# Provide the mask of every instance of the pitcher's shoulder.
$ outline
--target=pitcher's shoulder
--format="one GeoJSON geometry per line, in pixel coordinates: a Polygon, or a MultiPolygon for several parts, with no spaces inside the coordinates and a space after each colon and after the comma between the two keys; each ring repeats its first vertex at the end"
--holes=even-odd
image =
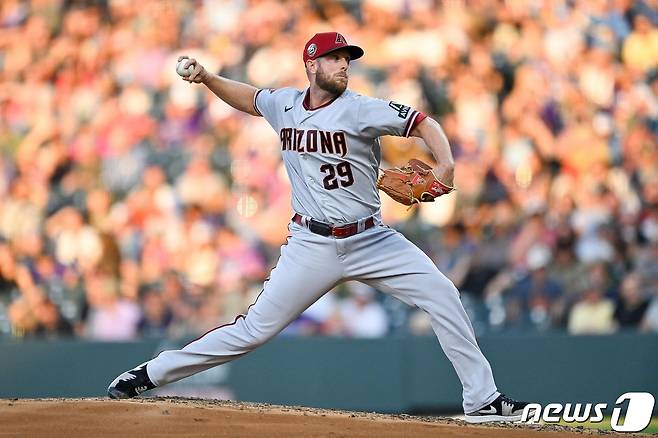
{"type": "Polygon", "coordinates": [[[368,108],[374,105],[375,107],[379,103],[384,102],[383,100],[373,97],[361,94],[350,90],[346,90],[340,98],[343,98],[345,103],[351,105],[355,108],[364,107],[368,108]]]}
{"type": "Polygon", "coordinates": [[[351,101],[352,102],[365,100],[370,99],[369,97],[353,91],[348,89],[341,95],[341,98],[347,101],[351,101]]]}

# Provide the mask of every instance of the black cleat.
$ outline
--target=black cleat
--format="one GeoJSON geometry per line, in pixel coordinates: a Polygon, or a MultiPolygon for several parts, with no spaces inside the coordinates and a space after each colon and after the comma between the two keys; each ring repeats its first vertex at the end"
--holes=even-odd
{"type": "Polygon", "coordinates": [[[133,398],[148,390],[152,389],[156,387],[149,378],[146,369],[146,362],[131,370],[127,371],[118,376],[110,385],[107,390],[109,398],[118,399],[122,399],[133,398]]]}
{"type": "Polygon", "coordinates": [[[523,410],[528,403],[516,401],[502,394],[489,404],[474,412],[465,415],[465,421],[469,423],[504,422],[510,422],[521,421],[523,410]]]}

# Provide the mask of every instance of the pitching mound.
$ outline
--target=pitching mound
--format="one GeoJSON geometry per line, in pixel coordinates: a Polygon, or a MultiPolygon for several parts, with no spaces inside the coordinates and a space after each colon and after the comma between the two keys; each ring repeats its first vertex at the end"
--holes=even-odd
{"type": "Polygon", "coordinates": [[[583,438],[583,434],[598,434],[602,432],[560,427],[513,425],[491,426],[468,425],[463,421],[448,418],[377,414],[209,400],[172,398],[145,398],[131,401],[118,401],[103,399],[0,399],[0,437],[47,437],[51,438],[92,437],[96,438],[125,436],[148,437],[334,437],[497,437],[574,437],[583,438]]]}

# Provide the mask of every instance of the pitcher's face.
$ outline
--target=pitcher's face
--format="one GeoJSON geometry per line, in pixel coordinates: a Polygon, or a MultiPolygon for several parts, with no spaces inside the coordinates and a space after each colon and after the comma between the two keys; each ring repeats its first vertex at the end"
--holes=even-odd
{"type": "Polygon", "coordinates": [[[339,49],[317,59],[316,84],[322,89],[333,94],[338,95],[343,93],[347,87],[348,83],[348,73],[350,60],[350,56],[348,51],[344,49],[339,49]]]}

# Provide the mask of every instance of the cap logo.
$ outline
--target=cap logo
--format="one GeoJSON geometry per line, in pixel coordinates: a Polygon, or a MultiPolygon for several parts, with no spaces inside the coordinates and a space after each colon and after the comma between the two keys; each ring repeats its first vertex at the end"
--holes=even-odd
{"type": "Polygon", "coordinates": [[[307,53],[309,57],[313,57],[316,54],[317,50],[317,45],[314,43],[313,43],[309,45],[307,49],[307,53]]]}
{"type": "Polygon", "coordinates": [[[346,45],[347,43],[345,39],[341,34],[337,33],[336,35],[336,39],[335,43],[338,44],[344,44],[346,45]]]}

